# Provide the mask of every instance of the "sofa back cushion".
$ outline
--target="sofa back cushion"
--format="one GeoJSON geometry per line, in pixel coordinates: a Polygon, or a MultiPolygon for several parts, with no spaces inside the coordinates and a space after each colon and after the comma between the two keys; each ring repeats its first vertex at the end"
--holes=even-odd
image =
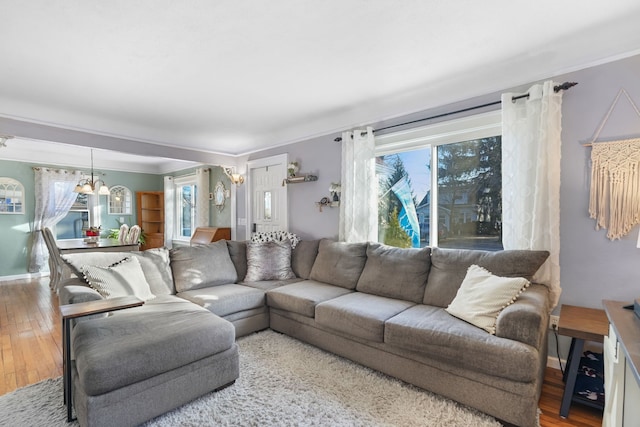
{"type": "Polygon", "coordinates": [[[222,240],[206,245],[178,247],[170,250],[171,267],[173,274],[176,291],[180,292],[212,286],[236,283],[238,278],[236,270],[229,254],[226,241],[222,240]]]}
{"type": "Polygon", "coordinates": [[[415,248],[399,248],[376,243],[369,243],[367,250],[367,260],[363,271],[358,281],[356,290],[361,292],[419,303],[423,301],[424,293],[430,268],[430,247],[421,249],[415,248]]]}
{"type": "Polygon", "coordinates": [[[309,279],[313,265],[317,256],[319,247],[320,240],[301,240],[292,251],[291,267],[298,278],[309,279]]]}
{"type": "Polygon", "coordinates": [[[62,257],[77,277],[84,279],[82,271],[83,266],[90,265],[100,267],[107,267],[116,263],[128,257],[134,257],[138,259],[146,280],[149,284],[151,291],[154,295],[162,295],[175,294],[175,290],[170,263],[169,250],[165,248],[155,248],[144,251],[132,252],[98,252],[76,253],[62,255],[62,257]]]}
{"type": "Polygon", "coordinates": [[[328,239],[322,239],[319,244],[318,254],[311,270],[310,279],[342,287],[348,289],[355,289],[359,278],[363,270],[366,260],[366,255],[367,243],[353,243],[339,242],[328,239]]]}
{"type": "Polygon", "coordinates": [[[230,241],[226,241],[229,254],[237,273],[237,276],[240,280],[246,276],[247,272],[247,241],[230,241]]]}
{"type": "Polygon", "coordinates": [[[496,252],[476,250],[452,249],[432,248],[431,257],[431,266],[425,291],[423,303],[441,307],[446,307],[453,301],[460,286],[466,275],[468,268],[474,264],[489,270],[495,275],[505,277],[522,277],[530,281],[535,273],[549,256],[549,251],[521,250],[505,250],[496,252]]]}

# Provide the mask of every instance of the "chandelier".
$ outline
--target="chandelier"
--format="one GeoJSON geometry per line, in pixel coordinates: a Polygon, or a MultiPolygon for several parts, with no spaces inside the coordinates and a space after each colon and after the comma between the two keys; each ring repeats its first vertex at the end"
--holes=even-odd
{"type": "Polygon", "coordinates": [[[104,180],[98,179],[94,181],[93,158],[93,150],[91,150],[91,179],[84,178],[80,180],[74,189],[74,193],[88,194],[92,195],[96,194],[96,188],[98,195],[109,195],[110,191],[104,180]],[[97,185],[101,182],[100,186],[97,185]]]}

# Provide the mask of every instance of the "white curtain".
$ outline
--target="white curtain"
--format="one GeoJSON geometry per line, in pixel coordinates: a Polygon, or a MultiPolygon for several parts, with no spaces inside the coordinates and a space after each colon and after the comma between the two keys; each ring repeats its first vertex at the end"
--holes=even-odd
{"type": "Polygon", "coordinates": [[[502,178],[503,244],[505,249],[520,249],[549,250],[550,256],[534,277],[537,282],[547,284],[551,291],[550,300],[552,308],[557,305],[561,293],[559,260],[560,244],[559,224],[560,220],[560,180],[562,91],[555,93],[552,80],[530,87],[528,99],[511,100],[519,94],[506,93],[502,95],[502,178]]]}
{"type": "Polygon", "coordinates": [[[32,226],[32,241],[29,264],[29,272],[33,273],[40,272],[47,263],[48,253],[41,230],[45,228],[51,228],[66,216],[78,195],[73,191],[81,176],[81,171],[52,170],[44,168],[34,168],[35,180],[34,190],[35,194],[35,205],[34,220],[32,226]]]}
{"type": "Polygon", "coordinates": [[[360,129],[349,132],[344,132],[342,136],[342,161],[340,214],[339,231],[339,241],[354,242],[377,241],[377,183],[375,175],[375,145],[372,127],[368,127],[365,131],[360,129]]]}
{"type": "MultiPolygon", "coordinates": [[[[210,168],[196,168],[196,198],[195,227],[208,227],[210,220],[209,216],[210,206],[209,198],[210,186],[210,168]]],[[[193,231],[195,231],[194,227],[193,231]]]]}
{"type": "Polygon", "coordinates": [[[164,197],[165,201],[164,206],[165,211],[164,244],[165,248],[172,248],[172,244],[174,235],[175,212],[175,193],[174,178],[171,176],[164,176],[164,197]]]}

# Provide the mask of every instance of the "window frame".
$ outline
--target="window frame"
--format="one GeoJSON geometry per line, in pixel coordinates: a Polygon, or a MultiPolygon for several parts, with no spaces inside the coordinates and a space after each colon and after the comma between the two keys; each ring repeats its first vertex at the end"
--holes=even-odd
{"type": "Polygon", "coordinates": [[[431,184],[430,194],[431,200],[430,209],[429,246],[438,247],[438,230],[440,226],[438,215],[438,155],[437,150],[439,146],[502,135],[502,114],[501,109],[487,112],[475,114],[456,119],[442,121],[437,123],[379,135],[375,136],[375,157],[422,149],[431,148],[431,184]]]}
{"type": "Polygon", "coordinates": [[[9,177],[0,177],[0,199],[2,207],[0,210],[0,214],[7,215],[24,215],[26,211],[25,200],[25,187],[19,180],[9,177]],[[14,199],[20,200],[17,203],[14,199]],[[5,200],[11,200],[7,203],[5,200]],[[9,195],[12,197],[7,197],[9,195]]]}
{"type": "MultiPolygon", "coordinates": [[[[183,204],[182,197],[182,187],[187,186],[192,186],[193,203],[190,209],[191,219],[191,225],[195,224],[195,220],[197,199],[197,178],[195,174],[174,178],[173,182],[174,186],[174,198],[175,210],[174,233],[173,240],[176,241],[185,243],[190,241],[191,236],[187,237],[182,235],[182,227],[183,213],[182,208],[183,204]]],[[[192,225],[191,234],[195,231],[192,225]]]]}

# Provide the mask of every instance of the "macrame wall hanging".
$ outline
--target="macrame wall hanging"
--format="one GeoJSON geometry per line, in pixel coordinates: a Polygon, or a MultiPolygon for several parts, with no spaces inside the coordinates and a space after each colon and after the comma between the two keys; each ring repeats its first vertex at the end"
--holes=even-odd
{"type": "Polygon", "coordinates": [[[595,142],[622,94],[625,95],[639,117],[640,112],[626,90],[620,89],[612,105],[590,144],[584,144],[592,147],[591,158],[591,182],[589,208],[590,217],[596,220],[596,230],[603,228],[607,229],[607,238],[615,240],[627,235],[635,225],[640,223],[640,138],[603,142],[595,142]]]}

